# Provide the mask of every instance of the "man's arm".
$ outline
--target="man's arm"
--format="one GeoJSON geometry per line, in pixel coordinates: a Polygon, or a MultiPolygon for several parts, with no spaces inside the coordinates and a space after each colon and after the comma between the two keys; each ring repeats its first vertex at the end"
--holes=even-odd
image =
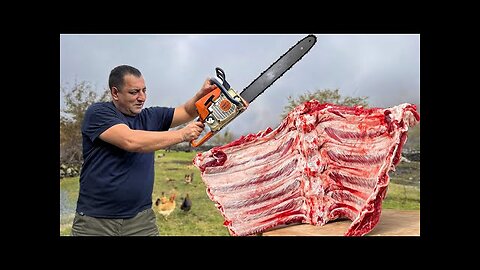
{"type": "Polygon", "coordinates": [[[130,129],[126,124],[118,124],[109,128],[98,137],[104,141],[114,145],[126,151],[133,152],[140,152],[147,153],[162,149],[181,142],[185,141],[189,142],[198,138],[204,127],[204,125],[200,122],[192,122],[182,129],[167,131],[156,131],[134,130],[130,129]]]}
{"type": "Polygon", "coordinates": [[[172,122],[170,128],[172,128],[188,122],[193,120],[198,114],[195,106],[195,102],[210,92],[213,91],[216,86],[211,84],[209,78],[207,78],[199,91],[190,99],[185,103],[175,108],[172,122]]]}

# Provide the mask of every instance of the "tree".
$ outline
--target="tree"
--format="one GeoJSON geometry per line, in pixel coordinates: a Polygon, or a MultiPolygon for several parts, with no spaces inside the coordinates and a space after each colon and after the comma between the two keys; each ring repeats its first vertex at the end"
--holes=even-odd
{"type": "Polygon", "coordinates": [[[286,117],[290,111],[299,105],[310,100],[315,99],[321,103],[329,103],[346,106],[355,106],[359,105],[361,106],[368,107],[367,101],[368,97],[346,97],[342,98],[340,94],[338,89],[332,90],[327,89],[325,90],[318,90],[312,93],[309,90],[307,93],[303,94],[296,98],[289,96],[288,99],[288,105],[285,106],[281,116],[282,119],[286,117]]]}
{"type": "Polygon", "coordinates": [[[61,110],[60,119],[60,160],[61,164],[72,164],[79,165],[82,161],[82,144],[81,127],[86,109],[93,103],[99,101],[108,101],[110,97],[109,93],[110,93],[109,89],[104,90],[103,94],[99,96],[96,91],[92,88],[90,83],[84,81],[79,83],[76,82],[71,88],[67,89],[67,86],[60,86],[60,90],[64,95],[64,102],[65,108],[61,110]]]}

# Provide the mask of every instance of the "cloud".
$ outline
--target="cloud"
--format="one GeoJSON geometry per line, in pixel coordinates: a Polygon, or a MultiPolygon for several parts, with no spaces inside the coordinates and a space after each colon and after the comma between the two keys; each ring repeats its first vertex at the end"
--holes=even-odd
{"type": "MultiPolygon", "coordinates": [[[[208,35],[160,35],[60,35],[60,84],[77,81],[89,81],[100,91],[107,87],[109,71],[118,64],[129,64],[139,68],[145,77],[148,90],[147,106],[163,106],[174,107],[183,103],[194,95],[207,77],[215,76],[215,66],[223,68],[232,87],[240,92],[292,46],[307,34],[272,35],[248,34],[208,35]]],[[[229,130],[240,134],[255,133],[277,123],[289,96],[298,96],[308,91],[327,89],[339,89],[342,96],[367,96],[371,106],[386,107],[406,102],[420,103],[420,35],[324,35],[318,34],[317,43],[307,55],[252,103],[250,107],[237,119],[229,125],[229,130]]]]}

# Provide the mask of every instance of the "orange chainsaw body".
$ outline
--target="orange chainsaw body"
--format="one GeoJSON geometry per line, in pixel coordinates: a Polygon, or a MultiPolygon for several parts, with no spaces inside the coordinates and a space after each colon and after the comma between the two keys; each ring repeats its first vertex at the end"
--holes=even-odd
{"type": "MultiPolygon", "coordinates": [[[[199,117],[199,121],[204,122],[211,129],[208,133],[197,141],[192,141],[191,144],[194,148],[200,146],[218,132],[240,114],[248,108],[248,102],[245,100],[230,87],[227,91],[226,87],[215,79],[210,80],[217,86],[216,88],[206,95],[198,100],[195,104],[199,117]]],[[[229,87],[229,83],[225,84],[229,87]]]]}

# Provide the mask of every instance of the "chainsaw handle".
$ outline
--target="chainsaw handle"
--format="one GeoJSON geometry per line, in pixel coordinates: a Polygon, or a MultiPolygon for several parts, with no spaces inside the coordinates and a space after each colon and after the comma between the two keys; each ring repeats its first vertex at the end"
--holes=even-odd
{"type": "Polygon", "coordinates": [[[214,135],[214,132],[210,131],[198,141],[193,140],[190,142],[192,147],[196,147],[200,146],[206,142],[208,140],[214,135]]]}
{"type": "Polygon", "coordinates": [[[223,85],[227,90],[230,89],[230,85],[229,84],[226,80],[226,76],[224,70],[219,67],[217,67],[215,68],[217,77],[221,79],[223,83],[223,85]]]}
{"type": "Polygon", "coordinates": [[[230,95],[224,86],[215,78],[211,78],[210,81],[211,83],[216,85],[227,98],[229,101],[238,106],[241,106],[241,103],[230,96],[230,95]]]}
{"type": "MultiPolygon", "coordinates": [[[[196,147],[200,146],[210,139],[214,134],[215,136],[215,132],[214,132],[210,130],[206,135],[201,138],[200,137],[195,140],[191,140],[190,143],[192,147],[196,147]]],[[[201,117],[198,117],[193,121],[196,122],[200,121],[205,124],[205,119],[201,119],[201,117]]]]}

